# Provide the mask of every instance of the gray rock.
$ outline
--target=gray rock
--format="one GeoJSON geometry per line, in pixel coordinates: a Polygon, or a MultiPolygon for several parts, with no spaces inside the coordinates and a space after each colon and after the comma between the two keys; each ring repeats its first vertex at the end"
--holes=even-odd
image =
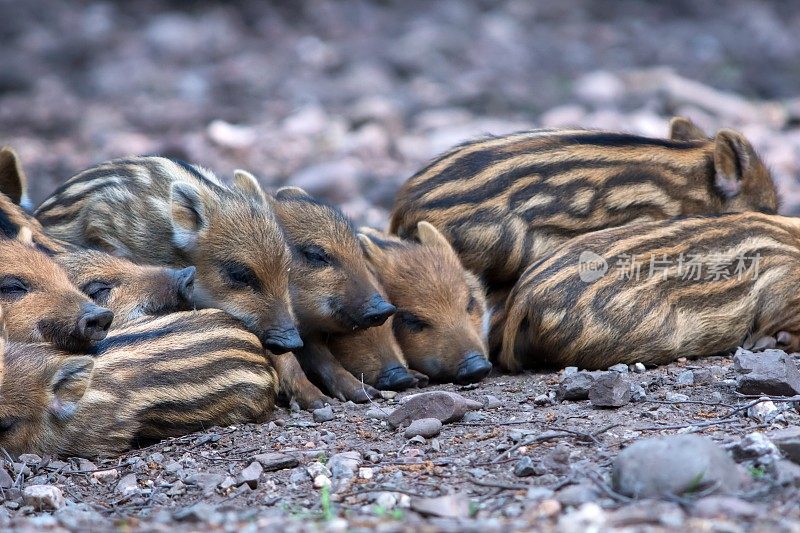
{"type": "Polygon", "coordinates": [[[665,397],[666,401],[673,402],[683,402],[689,400],[689,396],[684,394],[679,393],[675,393],[670,391],[666,393],[665,397]]]}
{"type": "Polygon", "coordinates": [[[579,371],[578,367],[573,366],[569,366],[564,368],[563,373],[565,376],[577,373],[579,371]]]}
{"type": "Polygon", "coordinates": [[[370,407],[365,413],[365,417],[373,419],[382,420],[388,418],[392,411],[392,409],[388,409],[377,407],[370,407]]]}
{"type": "Polygon", "coordinates": [[[36,466],[42,462],[42,458],[35,454],[21,454],[18,458],[19,461],[29,466],[36,466]]]}
{"type": "Polygon", "coordinates": [[[202,472],[193,472],[184,479],[185,484],[196,485],[202,489],[204,495],[208,496],[214,493],[219,485],[224,481],[226,476],[219,474],[214,474],[202,472]]]}
{"type": "Polygon", "coordinates": [[[412,498],[410,502],[411,509],[423,515],[445,518],[465,518],[469,516],[470,512],[470,505],[468,500],[462,496],[455,494],[448,495],[432,498],[412,498]]]}
{"type": "Polygon", "coordinates": [[[647,392],[645,388],[641,385],[636,383],[630,383],[631,397],[631,401],[635,403],[637,402],[641,402],[647,399],[647,392]]]}
{"type": "Polygon", "coordinates": [[[443,423],[453,422],[461,419],[467,411],[483,408],[483,404],[468,399],[456,393],[441,391],[431,391],[404,397],[401,401],[401,405],[386,419],[392,427],[400,427],[408,424],[415,420],[427,418],[436,418],[443,423]]]}
{"type": "Polygon", "coordinates": [[[515,476],[520,477],[525,477],[537,474],[537,469],[532,457],[524,456],[518,460],[514,467],[513,472],[515,476]]]}
{"type": "Polygon", "coordinates": [[[334,413],[332,407],[329,405],[324,407],[313,410],[313,414],[312,412],[314,422],[318,423],[322,423],[330,421],[334,419],[334,413]]]}
{"type": "Polygon", "coordinates": [[[564,506],[568,506],[577,507],[586,503],[596,501],[600,496],[600,494],[595,486],[584,483],[569,485],[559,490],[555,493],[554,498],[564,506]]]}
{"type": "Polygon", "coordinates": [[[640,362],[638,362],[631,366],[634,373],[643,373],[647,370],[644,364],[640,362]]]}
{"type": "Polygon", "coordinates": [[[734,357],[734,370],[739,374],[736,381],[736,390],[743,394],[756,394],[779,395],[787,396],[800,394],[800,371],[791,356],[780,350],[769,349],[758,354],[739,348],[734,357]]]}
{"type": "Polygon", "coordinates": [[[219,514],[211,505],[204,503],[198,503],[189,507],[177,510],[173,512],[173,517],[177,522],[207,523],[215,521],[215,517],[219,514]]]}
{"type": "Polygon", "coordinates": [[[260,462],[254,461],[241,471],[237,477],[236,481],[237,485],[247,484],[252,489],[256,489],[261,475],[263,473],[264,469],[260,462]]]}
{"type": "Polygon", "coordinates": [[[64,506],[65,502],[62,491],[58,487],[51,485],[30,485],[24,488],[23,493],[24,504],[32,506],[35,510],[42,511],[47,511],[58,510],[64,506]]]}
{"type": "Polygon", "coordinates": [[[560,401],[567,400],[575,401],[586,400],[589,398],[589,391],[595,380],[595,376],[587,372],[577,372],[575,373],[565,374],[559,385],[557,393],[557,397],[560,401]]]}
{"type": "Polygon", "coordinates": [[[356,473],[362,462],[361,454],[357,451],[349,451],[335,454],[331,457],[326,465],[334,479],[338,479],[351,478],[355,477],[356,473]]]}
{"type": "Polygon", "coordinates": [[[677,375],[676,381],[676,385],[690,385],[694,384],[694,373],[690,370],[686,370],[677,375]]]}
{"type": "Polygon", "coordinates": [[[116,491],[122,494],[128,494],[135,491],[139,491],[136,475],[132,473],[126,475],[117,483],[116,487],[116,491]]]}
{"type": "Polygon", "coordinates": [[[772,442],[781,452],[785,457],[795,463],[800,464],[800,427],[795,426],[769,433],[768,436],[772,442]]]}
{"type": "Polygon", "coordinates": [[[704,385],[713,383],[715,380],[714,376],[711,370],[707,368],[702,368],[693,370],[693,380],[694,384],[699,384],[704,385]]]}
{"type": "Polygon", "coordinates": [[[629,373],[629,369],[627,364],[621,363],[613,365],[607,369],[609,370],[607,371],[614,371],[620,373],[625,374],[629,373]]]}
{"type": "Polygon", "coordinates": [[[716,518],[729,519],[733,517],[740,518],[752,518],[758,514],[758,510],[756,506],[746,501],[732,496],[716,495],[712,495],[700,499],[696,502],[693,510],[693,514],[698,517],[711,519],[716,518]]]}
{"type": "Polygon", "coordinates": [[[565,444],[560,444],[544,455],[541,462],[541,466],[545,471],[559,475],[564,475],[571,472],[570,457],[572,449],[567,445],[565,444]]]}
{"type": "Polygon", "coordinates": [[[757,459],[759,464],[769,464],[781,458],[777,447],[763,433],[757,432],[753,432],[742,438],[739,442],[734,444],[731,448],[732,453],[735,460],[740,462],[746,460],[757,459]]]}
{"type": "Polygon", "coordinates": [[[631,393],[629,384],[623,376],[623,375],[617,372],[607,372],[599,376],[591,386],[589,392],[589,399],[594,406],[601,407],[619,407],[630,403],[631,393]]]}
{"type": "Polygon", "coordinates": [[[495,396],[491,395],[484,395],[484,409],[494,409],[498,408],[502,406],[502,401],[495,396]]]}
{"type": "Polygon", "coordinates": [[[302,468],[297,468],[293,469],[290,475],[290,482],[294,484],[298,484],[307,481],[311,480],[311,477],[306,469],[301,467],[302,468]]]}
{"type": "Polygon", "coordinates": [[[426,438],[430,438],[438,435],[442,428],[442,422],[436,418],[426,418],[413,421],[406,429],[404,432],[404,437],[409,439],[418,436],[426,438]]]}
{"type": "Polygon", "coordinates": [[[11,488],[13,484],[13,478],[10,476],[5,467],[5,462],[0,462],[0,489],[6,489],[11,488]]]}
{"type": "Polygon", "coordinates": [[[282,453],[265,453],[263,454],[258,454],[253,457],[253,460],[258,462],[266,472],[270,472],[293,468],[299,464],[299,462],[297,458],[291,455],[282,453]]]}
{"type": "Polygon", "coordinates": [[[622,451],[615,460],[612,469],[612,480],[615,490],[623,494],[634,497],[655,497],[684,494],[699,491],[716,485],[719,492],[729,494],[735,492],[740,487],[741,481],[736,465],[730,457],[711,440],[695,435],[674,435],[638,441],[622,451]]]}
{"type": "Polygon", "coordinates": [[[800,465],[797,464],[789,460],[782,459],[775,462],[772,466],[774,474],[774,479],[776,484],[782,486],[792,486],[796,487],[800,486],[800,465]]]}

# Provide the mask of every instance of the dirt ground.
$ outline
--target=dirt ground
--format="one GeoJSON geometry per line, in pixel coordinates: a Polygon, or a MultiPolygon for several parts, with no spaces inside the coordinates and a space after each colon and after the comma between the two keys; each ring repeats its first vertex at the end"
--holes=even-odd
{"type": "MultiPolygon", "coordinates": [[[[790,1],[665,2],[565,0],[551,1],[374,1],[236,2],[0,0],[0,144],[15,146],[27,167],[33,201],[41,201],[64,179],[97,162],[132,154],[166,154],[210,167],[227,180],[236,167],[254,171],[268,188],[292,183],[339,204],[359,222],[384,228],[396,188],[434,155],[465,139],[534,127],[578,125],[664,136],[670,115],[687,114],[709,132],[728,126],[743,130],[770,165],[783,195],[783,213],[800,215],[800,9],[790,1]]],[[[730,357],[674,364],[625,376],[645,389],[647,399],[614,409],[595,408],[587,401],[554,401],[561,373],[495,375],[466,390],[444,384],[431,388],[454,391],[487,405],[421,442],[410,441],[378,417],[408,392],[374,405],[335,404],[333,420],[315,424],[311,414],[279,408],[270,424],[215,429],[138,450],[112,461],[81,462],[64,458],[27,458],[27,465],[3,463],[0,528],[24,530],[317,530],[606,530],[800,531],[798,476],[787,462],[771,463],[761,456],[738,458],[746,484],[726,501],[700,493],[685,499],[632,502],[611,490],[610,467],[619,450],[643,437],[695,431],[733,449],[749,434],[796,425],[800,417],[792,406],[767,422],[736,408],[749,401],[735,394],[730,357]],[[68,504],[55,513],[37,511],[24,503],[20,490],[42,482],[60,487],[68,504]],[[286,466],[243,483],[256,454],[287,453],[286,466]],[[317,489],[309,472],[334,479],[355,475],[347,486],[317,489]],[[711,380],[686,385],[686,370],[709,368],[711,380]],[[523,457],[529,457],[533,475],[514,475],[523,457]]]]}

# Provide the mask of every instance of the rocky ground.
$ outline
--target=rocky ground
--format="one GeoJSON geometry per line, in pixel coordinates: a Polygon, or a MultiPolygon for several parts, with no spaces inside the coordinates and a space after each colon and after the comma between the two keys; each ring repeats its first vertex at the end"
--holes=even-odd
{"type": "MultiPolygon", "coordinates": [[[[225,2],[0,0],[0,143],[15,146],[26,163],[33,200],[42,200],[60,181],[96,162],[131,154],[159,153],[207,165],[227,179],[238,166],[254,171],[268,188],[293,183],[339,204],[360,223],[384,227],[396,188],[427,160],[456,143],[485,133],[500,134],[530,127],[575,125],[664,135],[670,115],[687,114],[710,133],[723,126],[742,129],[770,164],[783,194],[783,213],[800,215],[800,39],[800,12],[792,2],[747,0],[719,3],[568,0],[548,1],[387,1],[225,2]]],[[[799,531],[800,439],[796,406],[784,399],[800,392],[794,356],[760,355],[771,364],[764,370],[742,353],[736,365],[731,356],[602,374],[564,372],[491,377],[475,387],[434,386],[428,390],[459,393],[460,397],[419,397],[400,405],[414,390],[373,405],[335,404],[329,412],[305,413],[280,408],[268,425],[219,428],[141,449],[107,462],[25,456],[0,467],[0,526],[5,529],[262,530],[507,530],[532,528],[567,531],[630,530],[799,531]],[[687,434],[703,436],[703,442],[641,442],[646,438],[687,434]],[[656,500],[647,496],[659,488],[674,495],[656,500]],[[783,399],[759,400],[764,393],[781,395],[783,399]]]]}

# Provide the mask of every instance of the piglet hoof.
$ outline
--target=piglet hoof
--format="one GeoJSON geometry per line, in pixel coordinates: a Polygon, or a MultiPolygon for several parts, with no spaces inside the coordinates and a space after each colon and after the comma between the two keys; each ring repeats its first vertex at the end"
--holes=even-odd
{"type": "Polygon", "coordinates": [[[409,371],[416,380],[416,387],[422,388],[426,387],[429,383],[430,379],[427,375],[409,368],[409,371]]]}
{"type": "Polygon", "coordinates": [[[757,352],[775,348],[778,344],[775,337],[769,336],[765,336],[756,340],[752,347],[750,350],[757,352]]]}
{"type": "Polygon", "coordinates": [[[380,392],[376,389],[364,383],[363,385],[349,392],[346,399],[357,403],[363,403],[380,398],[381,396],[380,392]]]}
{"type": "Polygon", "coordinates": [[[302,409],[311,411],[323,407],[327,404],[332,404],[333,400],[324,394],[315,386],[311,385],[309,388],[295,391],[293,397],[302,409]]]}
{"type": "Polygon", "coordinates": [[[777,345],[784,347],[791,351],[796,351],[800,350],[800,336],[791,333],[786,331],[781,331],[777,333],[776,338],[777,345]]]}

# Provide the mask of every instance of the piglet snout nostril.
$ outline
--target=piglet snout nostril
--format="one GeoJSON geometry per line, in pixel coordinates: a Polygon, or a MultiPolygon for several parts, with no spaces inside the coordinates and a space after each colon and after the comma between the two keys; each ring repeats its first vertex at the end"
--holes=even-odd
{"type": "Polygon", "coordinates": [[[81,309],[82,313],[78,321],[77,328],[81,336],[88,340],[96,341],[103,340],[107,334],[113,321],[114,316],[111,311],[93,304],[84,304],[81,309]]]}
{"type": "Polygon", "coordinates": [[[196,272],[196,268],[192,266],[177,271],[175,274],[179,295],[187,302],[192,302],[194,297],[194,288],[196,272]]]}
{"type": "Polygon", "coordinates": [[[492,366],[490,362],[479,352],[469,352],[462,360],[459,366],[456,378],[456,383],[461,384],[466,384],[478,382],[484,378],[490,373],[492,366]]]}
{"type": "Polygon", "coordinates": [[[378,294],[374,294],[364,307],[361,318],[362,327],[373,327],[381,325],[391,316],[396,312],[396,307],[388,302],[378,294]]]}

